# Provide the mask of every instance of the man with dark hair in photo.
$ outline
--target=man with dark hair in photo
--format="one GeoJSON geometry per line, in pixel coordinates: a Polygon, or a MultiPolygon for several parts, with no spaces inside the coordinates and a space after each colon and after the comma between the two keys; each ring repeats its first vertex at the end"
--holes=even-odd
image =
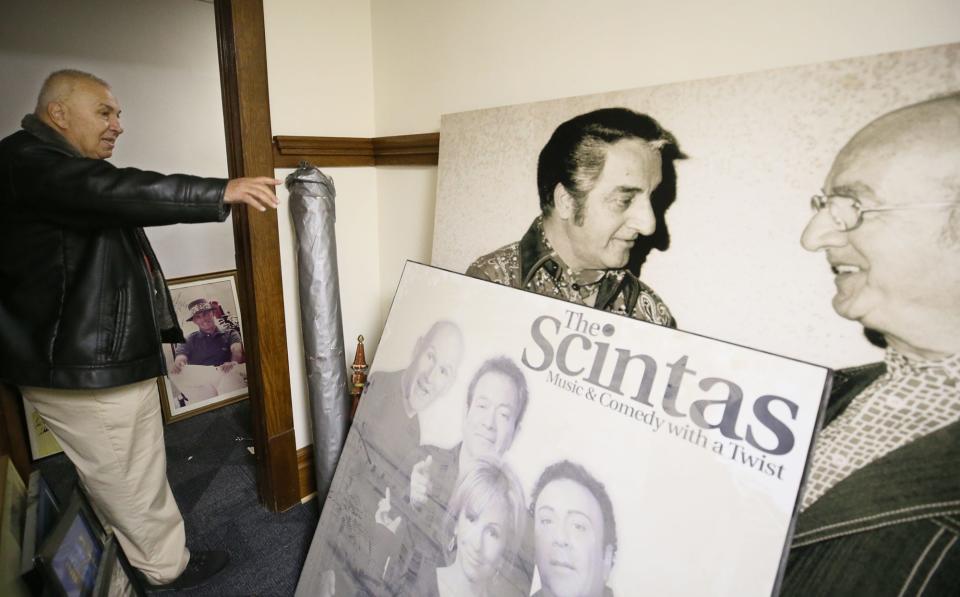
{"type": "Polygon", "coordinates": [[[467,270],[467,275],[675,328],[675,321],[665,303],[631,271],[629,266],[639,249],[666,248],[669,242],[663,216],[676,194],[675,160],[685,158],[672,134],[651,117],[623,108],[606,108],[580,115],[560,125],[540,152],[537,177],[541,211],[521,240],[476,259],[467,270]]]}
{"type": "Polygon", "coordinates": [[[542,587],[534,596],[540,597],[612,597],[613,592],[606,584],[613,566],[617,549],[617,534],[612,502],[603,484],[596,479],[581,465],[565,460],[546,467],[536,484],[531,499],[531,514],[533,518],[534,547],[535,559],[542,587]]]}
{"type": "Polygon", "coordinates": [[[781,595],[957,595],[960,580],[960,256],[960,92],[888,112],[861,129],[838,153],[821,191],[811,199],[814,212],[800,239],[807,251],[824,251],[835,281],[834,311],[881,336],[887,348],[883,362],[836,372],[823,430],[817,439],[781,595]]]}
{"type": "Polygon", "coordinates": [[[108,162],[122,132],[119,103],[106,82],[88,72],[63,70],[52,73],[42,85],[34,112],[22,118],[22,129],[0,141],[0,370],[0,379],[19,386],[77,469],[83,487],[106,526],[113,531],[130,562],[143,574],[152,589],[185,589],[203,583],[227,564],[227,553],[187,550],[183,520],[167,481],[162,421],[156,377],[166,373],[160,342],[184,341],[159,263],[141,227],[184,223],[224,221],[232,204],[244,203],[261,211],[278,206],[272,188],[281,181],[265,177],[227,180],[117,168],[108,162]]]}

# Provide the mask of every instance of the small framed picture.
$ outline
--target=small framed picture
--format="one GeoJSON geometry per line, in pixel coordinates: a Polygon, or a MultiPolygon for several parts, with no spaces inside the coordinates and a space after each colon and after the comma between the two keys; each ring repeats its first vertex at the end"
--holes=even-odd
{"type": "Polygon", "coordinates": [[[36,410],[28,400],[21,398],[24,408],[25,419],[27,423],[28,437],[31,449],[32,459],[37,460],[59,453],[63,451],[58,442],[36,410]]]}
{"type": "Polygon", "coordinates": [[[48,483],[39,470],[33,470],[30,475],[27,487],[27,497],[22,546],[21,567],[21,574],[28,574],[34,567],[34,558],[37,549],[53,531],[60,515],[60,504],[48,483]]]}
{"type": "Polygon", "coordinates": [[[183,329],[186,341],[181,344],[167,344],[162,348],[169,374],[158,379],[164,420],[169,423],[220,407],[246,398],[248,394],[246,363],[235,270],[169,280],[168,284],[179,324],[183,329]]]}
{"type": "Polygon", "coordinates": [[[79,596],[92,594],[103,556],[107,536],[81,491],[77,487],[59,521],[38,551],[36,559],[43,574],[44,584],[51,594],[56,595],[79,596]]]}
{"type": "Polygon", "coordinates": [[[96,577],[92,597],[137,597],[145,595],[144,589],[138,580],[117,541],[115,536],[111,535],[105,544],[100,566],[96,577]]]}

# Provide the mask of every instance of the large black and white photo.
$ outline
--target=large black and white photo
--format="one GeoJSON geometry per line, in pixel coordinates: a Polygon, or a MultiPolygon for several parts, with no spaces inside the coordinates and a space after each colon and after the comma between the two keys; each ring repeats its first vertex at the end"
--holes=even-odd
{"type": "Polygon", "coordinates": [[[838,368],[803,502],[783,589],[788,595],[901,590],[956,590],[951,533],[935,521],[955,513],[960,489],[947,472],[955,468],[960,398],[957,353],[960,255],[957,189],[960,118],[960,44],[820,64],[444,116],[433,263],[500,283],[610,310],[620,310],[603,286],[619,267],[667,306],[679,328],[838,368]],[[624,167],[627,142],[604,115],[616,112],[654,119],[668,140],[662,147],[683,146],[683,158],[662,166],[660,190],[638,154],[624,167]],[[579,130],[561,162],[569,175],[557,183],[548,176],[557,139],[568,138],[570,130],[579,130]],[[491,251],[536,208],[539,193],[540,213],[519,242],[491,251]],[[599,246],[616,259],[583,260],[599,246]]]}

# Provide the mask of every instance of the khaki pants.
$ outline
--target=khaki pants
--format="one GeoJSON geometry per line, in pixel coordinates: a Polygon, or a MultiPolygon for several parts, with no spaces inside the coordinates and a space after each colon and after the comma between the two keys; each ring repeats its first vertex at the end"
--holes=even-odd
{"type": "Polygon", "coordinates": [[[20,387],[23,396],[33,405],[77,469],[82,484],[105,526],[113,531],[132,565],[141,570],[148,579],[157,584],[169,582],[179,576],[188,563],[190,554],[185,545],[184,523],[167,481],[165,451],[157,381],[152,379],[128,385],[98,390],[64,390],[28,387],[20,387]]]}

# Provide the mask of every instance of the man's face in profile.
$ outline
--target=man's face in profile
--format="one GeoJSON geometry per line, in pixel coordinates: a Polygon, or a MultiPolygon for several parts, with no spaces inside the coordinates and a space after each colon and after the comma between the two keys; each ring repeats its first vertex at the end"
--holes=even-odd
{"type": "Polygon", "coordinates": [[[956,140],[937,141],[937,130],[928,130],[925,136],[903,125],[911,134],[901,132],[895,117],[865,129],[839,153],[824,184],[824,194],[856,201],[865,210],[860,226],[848,231],[840,231],[826,208],[815,214],[803,232],[802,245],[812,251],[824,249],[834,275],[836,290],[832,303],[837,314],[893,337],[912,332],[920,322],[927,327],[957,309],[956,299],[960,294],[960,243],[949,237],[949,207],[920,208],[924,204],[956,201],[956,181],[960,179],[960,153],[956,140]],[[892,206],[899,209],[872,212],[868,210],[892,206]],[[951,173],[953,184],[944,179],[944,173],[951,173]]]}
{"type": "Polygon", "coordinates": [[[500,372],[492,370],[480,377],[475,385],[471,403],[468,408],[464,423],[463,442],[464,448],[472,457],[485,456],[501,457],[511,445],[515,434],[519,412],[519,397],[517,387],[512,379],[500,372]]]}
{"type": "Polygon", "coordinates": [[[196,313],[193,317],[192,320],[202,332],[209,334],[216,331],[216,322],[213,310],[207,310],[196,313]]]}
{"type": "Polygon", "coordinates": [[[542,584],[556,597],[598,597],[602,595],[612,564],[612,547],[604,544],[604,532],[602,511],[598,501],[586,487],[571,479],[561,478],[550,482],[540,492],[534,508],[535,557],[542,584]]]}
{"type": "Polygon", "coordinates": [[[117,140],[123,130],[119,123],[120,107],[110,90],[95,82],[84,80],[78,80],[69,96],[64,102],[64,125],[63,136],[85,157],[96,159],[105,159],[111,157],[117,140]]]}
{"type": "Polygon", "coordinates": [[[447,391],[455,379],[462,352],[462,345],[459,333],[451,326],[444,325],[436,329],[431,336],[424,338],[418,343],[414,358],[408,369],[406,394],[410,408],[415,412],[420,412],[447,391]]]}
{"type": "Polygon", "coordinates": [[[651,203],[651,194],[661,182],[662,164],[660,153],[643,139],[623,139],[608,146],[603,170],[584,200],[580,222],[570,213],[563,221],[563,228],[569,239],[573,255],[568,265],[576,270],[589,269],[617,269],[625,266],[638,235],[651,235],[656,230],[656,219],[651,203]]]}

